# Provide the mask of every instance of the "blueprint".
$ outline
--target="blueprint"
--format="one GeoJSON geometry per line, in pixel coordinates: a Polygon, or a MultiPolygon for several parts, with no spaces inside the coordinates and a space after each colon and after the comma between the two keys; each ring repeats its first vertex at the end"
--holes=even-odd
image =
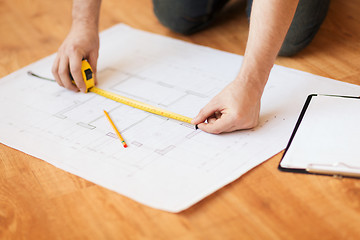
{"type": "MultiPolygon", "coordinates": [[[[79,176],[151,207],[171,212],[178,212],[186,209],[215,191],[235,180],[248,171],[276,154],[285,148],[307,95],[314,93],[349,95],[360,95],[360,87],[280,66],[274,66],[263,95],[259,126],[254,129],[218,135],[209,134],[196,129],[191,125],[148,113],[113,101],[92,93],[76,93],[65,89],[52,82],[29,76],[27,70],[52,79],[51,68],[55,56],[52,55],[0,79],[0,142],[43,160],[59,168],[79,176]],[[124,149],[102,111],[107,110],[129,146],[124,149]]],[[[190,117],[195,117],[200,109],[223,88],[235,78],[242,62],[241,56],[137,30],[123,24],[119,24],[101,33],[100,56],[98,62],[97,87],[190,117]]]]}

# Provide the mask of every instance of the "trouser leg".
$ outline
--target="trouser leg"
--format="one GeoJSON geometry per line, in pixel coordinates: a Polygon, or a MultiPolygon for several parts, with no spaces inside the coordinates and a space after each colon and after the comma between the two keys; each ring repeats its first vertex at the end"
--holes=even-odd
{"type": "MultiPolygon", "coordinates": [[[[330,0],[300,0],[293,19],[289,29],[279,52],[279,56],[291,56],[297,53],[307,46],[313,39],[318,31],[325,18],[329,8],[330,0]]],[[[251,8],[252,4],[252,0],[248,0],[247,15],[250,16],[251,8]]]]}
{"type": "Polygon", "coordinates": [[[212,21],[216,15],[225,5],[229,0],[153,0],[154,11],[156,16],[163,25],[167,27],[173,31],[184,34],[191,34],[200,30],[208,26],[212,21]]]}

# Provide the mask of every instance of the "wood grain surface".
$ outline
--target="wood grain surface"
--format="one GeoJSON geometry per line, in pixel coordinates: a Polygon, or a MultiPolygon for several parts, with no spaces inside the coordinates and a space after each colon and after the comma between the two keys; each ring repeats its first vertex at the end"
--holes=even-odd
{"type": "MultiPolygon", "coordinates": [[[[238,179],[187,210],[178,214],[172,214],[146,207],[118,194],[54,167],[45,162],[8,147],[0,144],[0,239],[173,239],[177,240],[200,239],[360,239],[360,180],[278,172],[277,168],[282,152],[278,154],[238,179]]],[[[27,0],[0,0],[0,78],[55,52],[68,32],[71,22],[71,1],[27,0]]],[[[282,57],[277,59],[277,64],[360,85],[360,2],[356,0],[333,0],[327,18],[311,45],[295,57],[288,58],[282,57]]],[[[248,32],[248,24],[244,10],[245,6],[244,2],[232,1],[211,27],[199,33],[189,36],[184,36],[171,32],[159,23],[152,12],[151,0],[103,0],[99,29],[103,30],[121,22],[136,28],[238,54],[244,54],[248,32]]]]}

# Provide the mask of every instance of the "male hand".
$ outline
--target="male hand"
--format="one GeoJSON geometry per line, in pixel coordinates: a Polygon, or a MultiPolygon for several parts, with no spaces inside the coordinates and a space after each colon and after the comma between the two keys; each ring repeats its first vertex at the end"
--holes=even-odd
{"type": "Polygon", "coordinates": [[[209,102],[192,121],[193,124],[197,124],[201,130],[211,133],[219,133],[251,128],[255,127],[258,123],[259,114],[260,110],[261,96],[277,55],[288,30],[296,10],[299,0],[258,0],[253,2],[250,21],[249,35],[242,65],[238,77],[209,102]]]}
{"type": "Polygon", "coordinates": [[[254,128],[256,125],[257,127],[260,109],[260,103],[262,91],[257,88],[239,80],[235,80],[226,87],[207,104],[192,121],[192,124],[197,124],[198,128],[206,132],[217,134],[224,132],[231,132],[236,130],[254,128]]]}
{"type": "Polygon", "coordinates": [[[61,86],[74,91],[86,92],[86,87],[82,77],[81,68],[82,60],[87,58],[92,68],[95,75],[97,63],[99,44],[99,37],[97,28],[79,24],[77,25],[73,25],[68,35],[60,47],[53,65],[52,71],[57,83],[61,86]],[[71,82],[70,73],[72,76],[76,85],[71,82]]]}

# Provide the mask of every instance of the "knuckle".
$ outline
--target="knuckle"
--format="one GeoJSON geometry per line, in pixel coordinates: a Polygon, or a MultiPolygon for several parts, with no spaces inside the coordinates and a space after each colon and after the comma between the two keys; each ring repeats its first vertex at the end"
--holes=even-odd
{"type": "Polygon", "coordinates": [[[68,54],[76,54],[78,52],[78,48],[77,46],[73,44],[69,44],[66,48],[67,55],[68,54]]]}

